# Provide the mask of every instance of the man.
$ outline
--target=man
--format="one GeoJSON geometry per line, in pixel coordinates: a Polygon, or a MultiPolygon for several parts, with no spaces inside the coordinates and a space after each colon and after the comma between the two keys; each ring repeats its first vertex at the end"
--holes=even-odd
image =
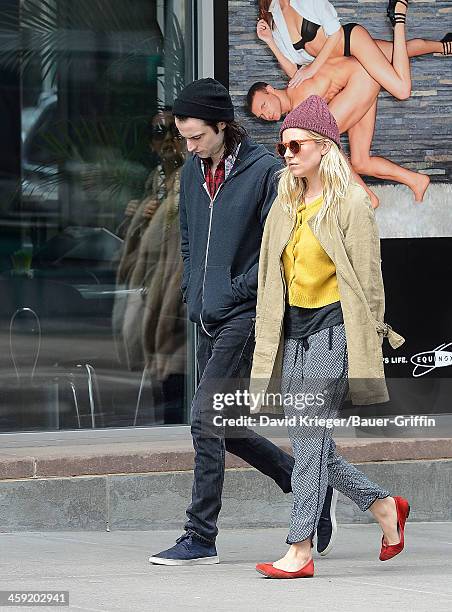
{"type": "Polygon", "coordinates": [[[314,77],[306,80],[296,87],[290,88],[276,89],[264,82],[258,82],[252,85],[247,94],[247,104],[249,109],[256,117],[269,121],[278,121],[311,95],[319,95],[327,101],[330,110],[337,122],[341,133],[347,132],[350,146],[351,165],[354,172],[354,179],[366,189],[374,208],[378,206],[378,199],[359,177],[360,174],[380,178],[407,185],[413,192],[416,201],[421,202],[430,181],[427,175],[411,171],[381,157],[371,156],[370,151],[375,128],[377,100],[381,87],[367,72],[355,58],[351,57],[331,58],[322,66],[314,77]]]}
{"type": "MultiPolygon", "coordinates": [[[[265,219],[276,194],[275,174],[281,165],[264,146],[255,144],[249,140],[244,129],[234,122],[234,109],[228,91],[214,79],[201,79],[187,86],[175,101],[173,111],[178,131],[186,140],[188,152],[192,153],[182,171],[180,190],[181,249],[184,266],[182,290],[190,319],[197,324],[198,336],[197,356],[200,378],[191,409],[191,430],[195,452],[194,484],[184,532],[173,547],[149,558],[151,563],[167,565],[210,564],[219,562],[215,543],[224,475],[225,449],[233,453],[273,479],[284,492],[291,492],[291,475],[294,462],[292,457],[252,430],[242,427],[225,428],[212,426],[214,415],[211,390],[222,391],[227,387],[226,381],[249,378],[253,353],[259,253],[265,219]]],[[[318,549],[325,554],[330,550],[336,524],[331,522],[330,509],[334,510],[336,495],[330,490],[324,506],[322,526],[318,531],[318,549]]]]}
{"type": "Polygon", "coordinates": [[[359,121],[375,103],[381,88],[379,84],[370,76],[356,59],[351,57],[329,59],[313,77],[292,88],[276,89],[262,82],[256,83],[250,88],[247,98],[248,105],[252,113],[258,117],[268,121],[279,121],[283,115],[291,111],[310,95],[318,95],[326,100],[332,113],[335,117],[341,132],[345,132],[359,121]]]}

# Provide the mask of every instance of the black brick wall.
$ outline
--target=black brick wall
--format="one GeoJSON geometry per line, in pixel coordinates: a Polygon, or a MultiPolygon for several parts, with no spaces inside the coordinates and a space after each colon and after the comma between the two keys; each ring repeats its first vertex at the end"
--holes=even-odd
{"type": "MultiPolygon", "coordinates": [[[[398,101],[384,91],[379,95],[377,122],[372,151],[374,155],[381,155],[405,167],[425,171],[436,182],[450,182],[452,171],[452,57],[430,55],[412,59],[413,95],[408,101],[398,101]]],[[[237,117],[247,128],[253,138],[271,147],[277,139],[278,129],[276,125],[255,120],[244,109],[245,95],[250,85],[257,80],[269,81],[278,88],[285,85],[284,75],[265,44],[257,39],[255,32],[258,11],[256,0],[229,0],[229,86],[237,111],[237,117]]],[[[409,38],[419,37],[440,40],[445,33],[452,30],[452,1],[411,0],[409,9],[407,34],[409,38]]],[[[374,37],[390,40],[392,36],[391,27],[386,17],[386,2],[375,0],[352,1],[332,0],[343,22],[356,21],[365,26],[374,37]]]]}

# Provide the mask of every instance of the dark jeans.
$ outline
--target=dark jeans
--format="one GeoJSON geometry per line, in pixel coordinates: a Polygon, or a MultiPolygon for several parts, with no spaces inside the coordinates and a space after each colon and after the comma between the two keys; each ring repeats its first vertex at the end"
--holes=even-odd
{"type": "Polygon", "coordinates": [[[272,478],[285,493],[291,492],[291,477],[294,458],[269,441],[248,428],[236,428],[232,430],[217,428],[208,435],[205,425],[217,414],[212,405],[212,380],[217,392],[223,392],[231,380],[249,378],[254,347],[254,318],[240,319],[236,318],[216,326],[208,326],[209,337],[200,327],[197,354],[200,381],[192,403],[191,418],[191,430],[195,455],[194,480],[192,492],[192,501],[187,511],[188,519],[184,528],[202,539],[213,542],[218,534],[217,519],[220,511],[225,467],[225,450],[241,458],[255,468],[272,478]]]}

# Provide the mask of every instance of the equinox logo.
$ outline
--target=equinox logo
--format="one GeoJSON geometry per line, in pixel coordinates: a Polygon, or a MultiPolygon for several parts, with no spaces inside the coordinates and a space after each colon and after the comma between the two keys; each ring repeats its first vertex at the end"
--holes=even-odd
{"type": "Polygon", "coordinates": [[[444,350],[452,346],[452,342],[447,344],[443,343],[433,350],[419,353],[411,357],[411,362],[416,366],[413,370],[413,377],[419,377],[425,375],[437,368],[452,365],[452,351],[444,350]]]}

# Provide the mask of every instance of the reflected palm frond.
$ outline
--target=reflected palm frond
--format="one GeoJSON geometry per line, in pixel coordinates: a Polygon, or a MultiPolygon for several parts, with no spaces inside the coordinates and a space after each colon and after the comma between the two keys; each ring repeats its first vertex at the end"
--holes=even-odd
{"type": "Polygon", "coordinates": [[[77,53],[98,50],[99,40],[93,41],[93,35],[104,35],[106,44],[112,45],[109,50],[119,55],[118,61],[128,63],[133,58],[138,56],[161,55],[163,47],[163,37],[156,23],[153,33],[149,29],[137,30],[137,23],[141,23],[140,16],[136,14],[139,4],[132,2],[113,2],[109,0],[78,0],[74,1],[60,0],[54,2],[50,0],[24,0],[21,4],[19,12],[9,9],[4,9],[0,17],[0,65],[6,68],[16,70],[25,70],[36,58],[36,53],[40,56],[42,73],[44,77],[50,74],[54,85],[56,77],[55,67],[63,60],[69,68],[77,53]]]}

